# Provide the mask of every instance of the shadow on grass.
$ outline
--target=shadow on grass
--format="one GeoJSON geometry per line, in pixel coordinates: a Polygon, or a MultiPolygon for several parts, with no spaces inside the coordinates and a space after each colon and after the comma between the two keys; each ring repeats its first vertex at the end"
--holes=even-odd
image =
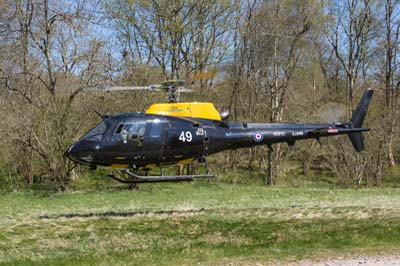
{"type": "Polygon", "coordinates": [[[113,211],[94,213],[76,213],[53,215],[43,215],[38,217],[41,219],[47,219],[70,218],[80,218],[103,217],[128,217],[144,215],[165,215],[170,216],[190,214],[211,214],[216,213],[220,214],[225,213],[251,212],[270,211],[279,211],[296,208],[303,208],[299,205],[293,205],[289,208],[273,208],[265,207],[243,208],[205,208],[182,210],[143,210],[133,211],[117,212],[113,211]]]}

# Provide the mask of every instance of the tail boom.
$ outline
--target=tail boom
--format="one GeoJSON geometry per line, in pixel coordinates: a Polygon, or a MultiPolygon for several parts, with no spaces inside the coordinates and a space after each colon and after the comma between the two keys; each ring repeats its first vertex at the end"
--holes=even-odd
{"type": "Polygon", "coordinates": [[[350,122],[329,124],[263,124],[251,123],[233,124],[229,126],[229,130],[226,132],[225,139],[229,148],[233,149],[245,147],[250,147],[258,145],[269,145],[281,142],[287,142],[291,147],[298,140],[314,138],[319,141],[319,137],[326,137],[336,135],[347,134],[354,148],[358,152],[364,151],[364,139],[362,133],[371,129],[363,127],[363,123],[373,94],[373,90],[367,90],[364,93],[354,113],[350,122]]]}

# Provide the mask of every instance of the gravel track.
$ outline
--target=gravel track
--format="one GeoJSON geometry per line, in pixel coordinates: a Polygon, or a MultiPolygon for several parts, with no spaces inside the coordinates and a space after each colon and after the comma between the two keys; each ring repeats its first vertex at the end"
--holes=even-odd
{"type": "Polygon", "coordinates": [[[324,261],[301,261],[288,264],[288,266],[388,266],[393,265],[400,266],[400,255],[389,255],[387,256],[362,256],[355,258],[343,258],[331,259],[324,261]]]}

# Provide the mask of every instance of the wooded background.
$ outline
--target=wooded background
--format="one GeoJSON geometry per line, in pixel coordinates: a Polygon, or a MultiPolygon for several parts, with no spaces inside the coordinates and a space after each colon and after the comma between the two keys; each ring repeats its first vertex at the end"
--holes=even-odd
{"type": "Polygon", "coordinates": [[[259,169],[257,177],[271,185],[294,168],[302,175],[328,175],[336,178],[341,185],[381,185],[387,172],[396,167],[400,159],[399,134],[398,135],[400,74],[399,62],[400,0],[267,0],[234,0],[228,1],[198,0],[147,0],[80,0],[74,1],[28,0],[0,1],[0,187],[7,189],[20,189],[33,184],[50,183],[60,189],[68,188],[69,184],[86,173],[84,166],[73,171],[73,165],[62,155],[69,146],[100,120],[93,111],[110,114],[119,112],[144,111],[149,104],[165,100],[165,94],[145,91],[112,93],[88,91],[84,89],[108,85],[142,85],[157,84],[167,79],[184,79],[195,93],[182,95],[180,100],[212,101],[219,110],[230,110],[230,121],[267,122],[323,122],[348,121],[363,91],[368,88],[375,89],[375,94],[365,124],[372,129],[366,136],[366,150],[359,154],[354,151],[346,136],[323,139],[323,147],[311,140],[296,143],[295,149],[289,150],[286,144],[274,145],[274,151],[261,147],[226,152],[213,158],[213,169],[216,175],[238,172],[245,173],[239,177],[246,180],[255,169],[259,169]]]}

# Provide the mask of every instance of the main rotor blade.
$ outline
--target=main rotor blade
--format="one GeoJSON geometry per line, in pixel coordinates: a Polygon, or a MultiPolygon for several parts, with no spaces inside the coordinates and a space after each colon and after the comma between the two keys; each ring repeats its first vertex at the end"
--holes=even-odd
{"type": "Polygon", "coordinates": [[[182,87],[178,88],[175,92],[180,93],[188,93],[193,92],[193,90],[182,87]]]}
{"type": "Polygon", "coordinates": [[[158,91],[160,90],[160,86],[158,85],[152,85],[148,86],[109,86],[105,87],[105,90],[110,91],[122,91],[139,90],[143,90],[158,91]]]}
{"type": "Polygon", "coordinates": [[[102,86],[89,88],[86,90],[93,91],[130,91],[145,90],[156,91],[160,91],[160,85],[152,85],[148,86],[102,86]]]}
{"type": "Polygon", "coordinates": [[[163,90],[168,92],[169,91],[180,93],[193,92],[193,90],[183,87],[184,83],[184,81],[167,81],[160,84],[145,86],[104,86],[90,87],[85,89],[85,91],[104,91],[108,92],[129,91],[135,91],[144,90],[155,91],[159,91],[163,90]]]}

